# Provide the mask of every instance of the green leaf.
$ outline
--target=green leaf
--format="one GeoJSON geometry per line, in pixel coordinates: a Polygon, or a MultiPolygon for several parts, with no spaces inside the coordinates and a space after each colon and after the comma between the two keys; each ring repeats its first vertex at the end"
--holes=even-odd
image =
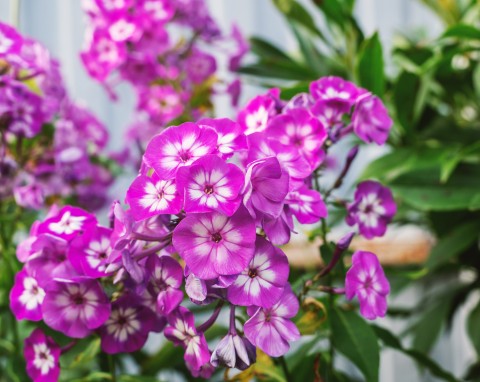
{"type": "Polygon", "coordinates": [[[342,29],[344,29],[348,22],[350,13],[352,9],[351,6],[347,6],[348,10],[343,7],[344,3],[337,0],[312,0],[315,4],[323,13],[328,21],[334,23],[342,29]]]}
{"type": "Polygon", "coordinates": [[[87,363],[96,357],[100,350],[100,338],[96,338],[89,343],[82,352],[75,356],[74,360],[68,365],[62,367],[70,369],[85,365],[87,363]]]}
{"type": "Polygon", "coordinates": [[[365,377],[367,382],[374,382],[378,381],[379,365],[379,348],[377,338],[372,328],[361,318],[354,311],[345,311],[335,308],[330,311],[331,316],[330,318],[334,348],[344,355],[349,359],[361,370],[365,377]]]}
{"type": "Polygon", "coordinates": [[[381,340],[385,346],[395,349],[410,357],[414,360],[421,366],[427,369],[432,375],[443,379],[447,381],[453,382],[457,382],[457,379],[451,374],[440,366],[426,355],[414,349],[405,349],[398,338],[392,333],[386,329],[375,325],[371,325],[374,330],[376,334],[381,340]]]}
{"type": "Polygon", "coordinates": [[[322,74],[326,74],[325,68],[321,69],[325,61],[322,55],[316,47],[314,41],[307,35],[301,30],[297,27],[295,23],[290,23],[293,32],[296,38],[303,56],[303,62],[310,68],[312,72],[317,75],[311,79],[313,80],[322,75],[322,74]]]}
{"type": "Polygon", "coordinates": [[[97,371],[92,373],[85,377],[80,378],[71,380],[71,382],[95,382],[108,381],[112,381],[112,376],[110,373],[102,372],[97,371]]]}
{"type": "Polygon", "coordinates": [[[416,95],[420,87],[420,80],[417,75],[407,72],[403,72],[398,76],[393,89],[393,101],[395,108],[396,116],[404,131],[404,135],[408,136],[413,130],[415,126],[414,115],[415,103],[416,95]]]}
{"type": "Polygon", "coordinates": [[[365,40],[360,49],[356,70],[358,79],[361,86],[366,88],[374,93],[379,97],[383,97],[385,86],[384,64],[383,57],[382,46],[377,33],[376,32],[373,36],[365,40]]]}
{"type": "Polygon", "coordinates": [[[303,65],[281,61],[270,61],[266,60],[257,63],[241,67],[237,71],[240,73],[252,75],[267,78],[273,78],[285,80],[302,81],[310,81],[315,75],[311,73],[311,71],[303,65]]]}
{"type": "Polygon", "coordinates": [[[278,9],[284,14],[288,21],[293,21],[304,27],[311,32],[319,37],[323,40],[325,39],[321,31],[317,27],[313,18],[310,14],[301,4],[294,0],[273,0],[273,2],[278,9]]]}
{"type": "Polygon", "coordinates": [[[266,58],[283,60],[288,61],[293,61],[291,57],[286,53],[276,46],[265,40],[257,36],[255,36],[250,38],[249,43],[250,41],[250,47],[251,51],[259,56],[264,59],[266,58]]]}
{"type": "Polygon", "coordinates": [[[480,29],[478,29],[470,25],[462,24],[458,24],[449,28],[442,36],[444,38],[453,37],[462,39],[465,38],[476,39],[480,39],[480,29]]]}
{"type": "Polygon", "coordinates": [[[146,376],[130,375],[121,375],[118,379],[117,377],[118,382],[161,382],[160,380],[155,377],[146,376]]]}
{"type": "Polygon", "coordinates": [[[480,221],[470,221],[460,226],[456,227],[447,235],[442,237],[433,249],[426,263],[427,267],[434,268],[448,261],[459,254],[477,241],[480,233],[480,221]]]}

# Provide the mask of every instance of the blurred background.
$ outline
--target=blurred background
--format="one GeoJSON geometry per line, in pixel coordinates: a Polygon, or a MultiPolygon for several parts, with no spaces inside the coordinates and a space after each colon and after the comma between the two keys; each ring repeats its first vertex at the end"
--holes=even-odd
{"type": "MultiPolygon", "coordinates": [[[[18,0],[0,0],[0,20],[17,23],[21,32],[42,42],[61,63],[61,69],[69,92],[75,100],[84,102],[108,128],[111,134],[110,148],[114,150],[121,149],[124,132],[132,118],[135,99],[128,85],[123,84],[118,88],[119,100],[113,103],[102,87],[88,76],[78,56],[83,42],[86,22],[79,0],[21,0],[18,15],[15,11],[18,0]]],[[[385,52],[389,51],[396,33],[406,30],[415,31],[426,37],[438,34],[442,27],[430,11],[416,1],[410,0],[357,0],[356,13],[360,25],[366,35],[370,35],[375,31],[379,31],[385,52]]],[[[269,0],[245,0],[239,1],[217,0],[208,0],[211,12],[221,26],[228,28],[232,22],[236,23],[246,36],[256,35],[265,38],[286,51],[295,50],[295,41],[285,21],[269,0]]],[[[451,332],[442,336],[433,349],[432,356],[446,369],[458,375],[463,374],[476,357],[469,342],[463,323],[470,308],[479,296],[471,296],[469,302],[457,314],[451,332]]],[[[406,381],[435,381],[433,377],[424,377],[417,369],[413,362],[397,352],[386,351],[382,358],[380,380],[389,382],[406,381]]],[[[409,288],[399,297],[396,305],[413,306],[419,299],[418,289],[409,288]]],[[[225,99],[217,99],[216,105],[216,116],[231,117],[236,113],[225,99]]],[[[246,86],[242,95],[243,100],[259,92],[259,88],[252,79],[246,86]]],[[[380,324],[398,332],[397,324],[386,319],[380,324]]],[[[389,58],[384,54],[387,62],[387,71],[389,58]]],[[[304,4],[307,8],[312,4],[304,4]]]]}

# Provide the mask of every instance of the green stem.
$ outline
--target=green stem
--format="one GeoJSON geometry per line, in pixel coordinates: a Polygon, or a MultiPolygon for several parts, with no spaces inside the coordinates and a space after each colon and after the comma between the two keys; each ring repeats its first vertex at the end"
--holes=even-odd
{"type": "Polygon", "coordinates": [[[111,377],[112,375],[112,382],[116,382],[117,381],[116,374],[116,368],[114,356],[110,354],[108,354],[108,361],[111,377]]]}
{"type": "Polygon", "coordinates": [[[281,356],[280,358],[279,356],[279,362],[281,366],[285,376],[286,381],[288,382],[292,382],[292,381],[288,368],[288,366],[284,357],[285,356],[281,356]]]}

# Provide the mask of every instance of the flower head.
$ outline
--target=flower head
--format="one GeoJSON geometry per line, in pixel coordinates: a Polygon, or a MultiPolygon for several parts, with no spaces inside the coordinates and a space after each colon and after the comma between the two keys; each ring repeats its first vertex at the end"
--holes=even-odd
{"type": "Polygon", "coordinates": [[[213,351],[211,357],[211,364],[216,367],[220,365],[241,370],[245,370],[256,361],[256,351],[255,346],[251,344],[249,340],[235,333],[233,334],[230,333],[220,341],[213,351]]]}
{"type": "Polygon", "coordinates": [[[38,233],[49,233],[64,239],[69,240],[71,239],[88,228],[96,225],[96,217],[79,208],[67,206],[60,210],[57,214],[41,223],[38,228],[38,233]]]}
{"type": "Polygon", "coordinates": [[[39,284],[38,280],[34,277],[28,274],[27,270],[24,268],[22,271],[18,272],[15,278],[15,282],[11,291],[10,292],[10,307],[17,320],[26,319],[32,321],[38,321],[42,319],[42,311],[41,309],[43,301],[45,297],[45,291],[39,284]]]}
{"type": "Polygon", "coordinates": [[[360,304],[360,313],[367,319],[372,320],[378,317],[384,317],[387,310],[387,302],[386,298],[390,291],[390,285],[378,260],[377,256],[372,253],[363,251],[356,251],[352,257],[352,266],[347,273],[345,283],[345,289],[346,297],[349,301],[356,295],[360,304]]]}
{"type": "Polygon", "coordinates": [[[230,217],[216,212],[208,213],[191,214],[184,218],[175,229],[173,233],[173,244],[192,272],[198,277],[204,279],[214,279],[221,275],[232,275],[241,273],[250,261],[254,252],[255,230],[255,223],[244,208],[239,208],[235,214],[230,217]]]}
{"type": "Polygon", "coordinates": [[[396,212],[396,206],[391,192],[388,188],[383,186],[379,183],[374,181],[364,181],[357,186],[354,202],[348,206],[348,215],[346,219],[347,223],[351,226],[358,223],[360,233],[368,239],[378,236],[382,236],[386,231],[387,225],[389,224],[396,212]]]}
{"type": "Polygon", "coordinates": [[[384,144],[387,141],[393,122],[389,116],[387,110],[380,99],[374,96],[367,96],[358,101],[355,107],[352,117],[352,121],[354,132],[364,141],[368,143],[374,142],[380,145],[384,144]]]}
{"type": "Polygon", "coordinates": [[[31,333],[29,337],[25,339],[24,356],[27,362],[27,373],[34,382],[55,382],[58,380],[60,372],[59,362],[60,352],[60,347],[55,343],[53,339],[45,335],[41,330],[37,328],[31,333]]]}

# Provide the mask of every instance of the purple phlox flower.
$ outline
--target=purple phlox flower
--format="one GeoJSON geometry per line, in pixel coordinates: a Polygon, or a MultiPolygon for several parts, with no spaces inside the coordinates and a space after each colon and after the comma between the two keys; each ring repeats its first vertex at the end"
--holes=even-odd
{"type": "Polygon", "coordinates": [[[282,294],[285,286],[288,280],[289,270],[289,264],[286,255],[279,249],[275,247],[269,242],[261,237],[257,237],[255,248],[255,253],[249,264],[242,272],[228,289],[227,297],[230,302],[236,305],[245,306],[259,306],[265,308],[270,308],[276,303],[282,294]]]}
{"type": "Polygon", "coordinates": [[[183,299],[183,293],[180,289],[183,282],[183,270],[180,264],[173,258],[169,256],[163,256],[159,257],[155,255],[149,258],[146,264],[147,268],[150,272],[150,286],[153,290],[149,292],[157,296],[156,304],[157,310],[160,314],[167,315],[177,308],[183,299]]]}
{"type": "Polygon", "coordinates": [[[187,216],[178,224],[173,233],[173,244],[179,254],[185,261],[190,270],[198,277],[204,279],[213,279],[219,276],[239,274],[249,263],[254,253],[255,223],[244,208],[240,207],[235,214],[230,217],[216,212],[193,214],[187,216]]]}
{"type": "Polygon", "coordinates": [[[43,318],[46,324],[52,328],[59,331],[72,338],[82,338],[88,336],[92,330],[99,328],[109,317],[111,308],[109,300],[98,281],[91,279],[79,278],[75,280],[56,279],[49,283],[45,288],[46,295],[42,306],[43,318]]]}
{"type": "Polygon", "coordinates": [[[273,357],[278,357],[287,353],[290,347],[289,343],[300,338],[300,334],[296,326],[290,319],[296,315],[299,309],[298,299],[287,284],[279,301],[273,307],[265,309],[250,307],[246,310],[251,316],[244,326],[244,331],[248,340],[267,354],[273,357]]]}
{"type": "Polygon", "coordinates": [[[120,43],[125,42],[129,42],[129,43],[137,41],[141,37],[142,33],[141,29],[141,25],[139,25],[139,20],[125,14],[117,18],[113,19],[107,30],[111,40],[120,43]]]}
{"type": "Polygon", "coordinates": [[[244,130],[246,135],[248,135],[256,132],[260,132],[265,130],[270,119],[277,114],[276,106],[279,93],[278,89],[272,89],[266,94],[257,96],[250,101],[243,110],[239,112],[237,120],[244,130]]]}
{"type": "Polygon", "coordinates": [[[252,217],[256,218],[258,222],[265,214],[271,218],[275,218],[279,216],[283,210],[285,197],[288,193],[289,185],[289,177],[286,171],[282,170],[279,161],[276,157],[266,157],[268,158],[259,159],[250,163],[247,168],[245,178],[245,186],[242,192],[243,196],[243,203],[248,210],[252,217]]]}
{"type": "Polygon", "coordinates": [[[188,57],[185,63],[186,68],[186,72],[190,80],[194,83],[199,84],[208,79],[216,71],[217,67],[215,58],[211,55],[201,51],[196,48],[188,57]]]}
{"type": "Polygon", "coordinates": [[[287,112],[288,110],[300,108],[306,109],[310,109],[313,105],[314,101],[312,97],[309,93],[300,93],[298,94],[297,94],[287,103],[282,111],[287,112]]]}
{"type": "Polygon", "coordinates": [[[354,131],[362,140],[368,143],[374,142],[379,145],[383,145],[387,141],[390,130],[393,124],[393,120],[389,117],[388,112],[383,103],[378,97],[370,96],[363,97],[363,98],[357,102],[352,117],[352,123],[354,131]]]}
{"type": "Polygon", "coordinates": [[[132,232],[134,224],[134,220],[132,216],[130,210],[126,212],[118,201],[114,201],[111,207],[111,213],[113,220],[113,231],[111,237],[111,244],[114,249],[119,250],[125,247],[131,239],[130,235],[132,232]]]}
{"type": "Polygon", "coordinates": [[[185,289],[187,294],[190,299],[198,303],[205,301],[207,297],[207,286],[206,281],[201,279],[197,277],[191,272],[186,278],[185,285],[185,289]]]}
{"type": "Polygon", "coordinates": [[[327,208],[323,200],[321,195],[318,191],[310,189],[305,185],[294,191],[290,191],[286,197],[286,201],[292,213],[301,224],[310,224],[318,222],[321,218],[325,218],[328,213],[327,208]]]}
{"type": "Polygon", "coordinates": [[[365,181],[358,184],[355,194],[353,203],[348,206],[348,214],[345,221],[351,226],[357,224],[360,232],[365,238],[370,239],[381,236],[386,232],[387,226],[391,221],[396,212],[396,205],[391,192],[389,188],[383,186],[379,183],[374,181],[365,181]]]}
{"type": "Polygon", "coordinates": [[[203,333],[197,331],[195,327],[194,318],[193,314],[187,309],[181,306],[168,317],[169,326],[164,330],[165,337],[171,341],[176,345],[181,345],[185,350],[184,358],[187,364],[194,370],[198,370],[210,361],[210,354],[206,340],[203,333]]]}
{"type": "Polygon", "coordinates": [[[242,33],[239,27],[235,24],[232,25],[231,38],[236,42],[236,48],[234,52],[230,57],[228,66],[230,71],[236,71],[240,67],[240,63],[242,59],[249,50],[249,44],[242,33]]]}
{"type": "Polygon", "coordinates": [[[376,255],[370,252],[358,251],[352,255],[352,265],[347,273],[345,281],[345,288],[346,298],[350,300],[357,296],[360,306],[360,313],[366,318],[370,320],[385,316],[387,309],[387,296],[390,291],[390,286],[376,255]]]}
{"type": "Polygon", "coordinates": [[[267,128],[267,134],[275,140],[278,140],[281,144],[298,149],[301,155],[306,158],[313,170],[318,166],[324,157],[324,153],[322,150],[322,146],[327,137],[325,129],[318,119],[312,117],[308,110],[302,108],[290,109],[285,113],[276,116],[269,121],[267,128]]]}
{"type": "Polygon", "coordinates": [[[218,134],[217,151],[220,156],[225,159],[229,158],[237,152],[248,149],[246,137],[243,133],[241,126],[238,123],[226,118],[220,119],[203,119],[198,122],[199,127],[210,127],[218,134]]]}
{"type": "Polygon", "coordinates": [[[265,215],[262,220],[261,225],[266,234],[268,239],[275,245],[283,245],[287,244],[290,240],[290,233],[294,231],[294,227],[293,216],[290,207],[286,204],[278,217],[270,217],[265,215]]]}
{"type": "Polygon", "coordinates": [[[339,77],[331,76],[326,76],[314,81],[310,85],[310,93],[315,100],[333,100],[348,104],[352,106],[360,95],[364,93],[364,89],[359,88],[354,84],[339,77]]]}
{"type": "Polygon", "coordinates": [[[97,222],[95,216],[79,208],[68,206],[61,209],[56,216],[48,218],[41,223],[38,228],[38,233],[48,233],[57,236],[66,240],[70,240],[80,233],[96,226],[97,222]]]}
{"type": "Polygon", "coordinates": [[[102,351],[111,354],[137,351],[143,347],[148,337],[149,332],[153,329],[155,322],[155,316],[151,310],[141,304],[135,296],[128,294],[124,294],[112,303],[111,313],[109,317],[99,329],[102,351]]]}
{"type": "Polygon", "coordinates": [[[242,85],[241,81],[237,78],[230,82],[227,87],[226,92],[230,97],[231,101],[231,106],[235,108],[238,107],[241,92],[242,86],[242,85]]]}
{"type": "Polygon", "coordinates": [[[97,226],[72,240],[68,252],[68,257],[72,265],[80,274],[94,278],[98,278],[107,276],[106,269],[112,249],[110,239],[112,233],[111,229],[105,227],[97,226]]]}
{"type": "Polygon", "coordinates": [[[209,381],[216,369],[210,362],[203,365],[198,369],[193,368],[190,364],[186,364],[187,368],[190,372],[194,378],[201,378],[209,381]]]}
{"type": "Polygon", "coordinates": [[[139,98],[137,109],[146,111],[148,115],[160,124],[164,124],[171,121],[181,115],[184,110],[184,97],[187,95],[175,90],[171,85],[154,85],[152,86],[144,87],[137,89],[139,91],[138,100],[139,98]]]}
{"type": "Polygon", "coordinates": [[[77,275],[77,273],[72,265],[67,258],[68,242],[61,238],[48,234],[41,234],[35,237],[35,241],[30,245],[30,253],[26,263],[26,268],[30,274],[34,274],[38,277],[36,278],[48,280],[52,277],[68,277],[77,275]]]}
{"type": "Polygon", "coordinates": [[[310,176],[314,169],[309,162],[299,151],[295,146],[282,144],[278,140],[271,137],[266,133],[256,133],[248,136],[248,140],[249,148],[247,161],[248,163],[261,158],[276,157],[278,160],[281,166],[289,175],[291,179],[290,189],[298,187],[299,184],[302,184],[305,178],[310,176]]]}
{"type": "Polygon", "coordinates": [[[16,185],[13,190],[15,201],[18,205],[27,208],[37,210],[41,209],[43,207],[45,200],[44,190],[38,182],[32,177],[28,177],[26,184],[16,185]]]}
{"type": "Polygon", "coordinates": [[[7,58],[12,55],[18,55],[20,52],[22,46],[23,40],[22,36],[11,26],[4,23],[0,23],[0,58],[7,58]]]}
{"type": "Polygon", "coordinates": [[[183,190],[185,202],[184,210],[188,213],[206,212],[217,211],[231,217],[241,203],[241,196],[239,195],[244,183],[244,174],[235,164],[227,163],[222,159],[215,155],[207,155],[194,162],[191,166],[180,168],[177,173],[177,181],[179,189],[183,190]]]}
{"type": "Polygon", "coordinates": [[[54,382],[58,381],[60,372],[59,359],[61,351],[60,347],[56,344],[52,338],[45,335],[41,329],[37,328],[25,339],[24,348],[24,356],[27,364],[26,368],[28,376],[35,382],[54,382]]]}
{"type": "Polygon", "coordinates": [[[193,123],[188,122],[181,125],[170,127],[152,139],[148,145],[144,156],[145,162],[155,170],[158,176],[162,179],[174,179],[178,168],[190,165],[199,158],[212,153],[216,150],[218,138],[217,134],[211,129],[207,128],[202,128],[193,123]]]}
{"type": "Polygon", "coordinates": [[[10,308],[18,321],[24,319],[32,321],[38,321],[42,319],[42,312],[41,308],[45,295],[45,291],[39,284],[37,278],[29,274],[25,268],[16,274],[14,285],[10,292],[10,308]]]}
{"type": "Polygon", "coordinates": [[[235,306],[232,305],[230,312],[230,326],[228,334],[220,341],[213,351],[211,356],[210,363],[216,367],[220,365],[241,370],[245,370],[256,361],[256,347],[247,339],[237,334],[235,323],[235,306]]]}
{"type": "Polygon", "coordinates": [[[153,170],[151,176],[148,176],[140,174],[133,182],[129,188],[126,195],[126,203],[130,205],[130,211],[135,220],[141,220],[161,214],[176,214],[180,212],[182,208],[182,204],[183,196],[178,192],[176,183],[174,179],[166,180],[161,180],[153,170]]]}

